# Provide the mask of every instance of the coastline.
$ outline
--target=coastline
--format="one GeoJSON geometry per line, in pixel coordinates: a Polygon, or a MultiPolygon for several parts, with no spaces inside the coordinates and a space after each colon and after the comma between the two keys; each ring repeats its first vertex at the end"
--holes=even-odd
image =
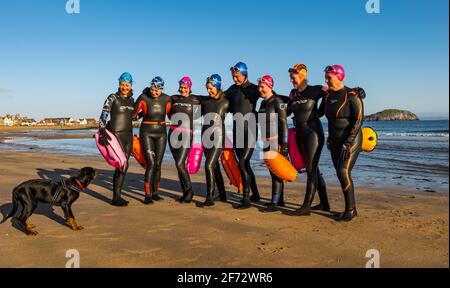
{"type": "MultiPolygon", "coordinates": [[[[367,250],[376,248],[381,252],[381,267],[449,267],[448,257],[449,235],[449,208],[448,195],[418,193],[402,185],[395,190],[385,189],[369,189],[357,186],[357,199],[359,216],[349,223],[337,223],[326,213],[318,212],[309,217],[292,217],[284,214],[297,208],[303,197],[304,182],[286,183],[287,208],[273,214],[260,213],[262,202],[243,212],[231,208],[241,197],[233,187],[227,186],[228,196],[231,203],[218,203],[209,209],[196,207],[204,198],[205,188],[203,171],[192,177],[196,194],[193,204],[182,205],[174,201],[180,194],[179,182],[172,161],[164,161],[161,191],[165,201],[149,206],[142,205],[143,169],[132,159],[124,191],[125,197],[132,202],[128,208],[118,208],[110,206],[112,170],[101,157],[77,157],[43,153],[13,152],[0,149],[0,204],[3,215],[10,210],[11,189],[22,181],[34,178],[57,178],[61,175],[66,177],[75,173],[77,169],[88,165],[98,169],[100,175],[74,205],[74,212],[80,225],[86,227],[83,231],[73,232],[63,225],[61,208],[41,204],[31,219],[40,233],[35,239],[25,236],[8,222],[0,226],[1,267],[65,267],[65,250],[76,249],[80,251],[82,267],[364,267],[368,259],[364,257],[367,250]]],[[[339,187],[328,185],[328,191],[333,211],[343,211],[343,198],[339,187]]],[[[270,179],[259,177],[257,181],[265,201],[270,197],[270,179]]]]}
{"type": "Polygon", "coordinates": [[[64,125],[62,126],[58,125],[54,125],[52,126],[0,126],[0,133],[3,132],[26,132],[33,131],[52,130],[83,130],[98,129],[98,125],[64,125]]]}
{"type": "MultiPolygon", "coordinates": [[[[364,186],[371,189],[391,189],[396,190],[400,187],[405,185],[418,193],[434,194],[435,193],[448,194],[448,124],[447,127],[440,127],[438,131],[434,126],[426,132],[418,131],[413,133],[403,126],[404,132],[396,132],[388,128],[381,134],[377,151],[370,154],[362,153],[354,174],[354,180],[364,186]],[[428,143],[428,141],[434,141],[432,144],[414,148],[418,140],[428,143]],[[428,159],[440,159],[433,162],[429,163],[428,159]],[[393,159],[398,166],[393,166],[393,159]],[[429,153],[423,155],[424,150],[429,153]]],[[[96,129],[71,130],[51,129],[49,130],[40,130],[8,132],[0,132],[0,149],[16,152],[48,153],[53,154],[79,156],[98,156],[98,150],[92,140],[94,136],[96,129]]],[[[322,152],[320,167],[327,182],[335,182],[335,171],[331,164],[327,150],[322,152]]],[[[268,177],[269,174],[263,162],[254,155],[252,162],[256,175],[260,177],[268,177]]],[[[171,161],[173,157],[167,147],[164,159],[171,161]]],[[[135,130],[134,134],[139,134],[139,130],[135,130]]]]}

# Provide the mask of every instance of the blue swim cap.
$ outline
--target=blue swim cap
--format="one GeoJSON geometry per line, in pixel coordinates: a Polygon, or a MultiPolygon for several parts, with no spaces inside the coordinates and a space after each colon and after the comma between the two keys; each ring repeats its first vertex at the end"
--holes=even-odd
{"type": "Polygon", "coordinates": [[[163,90],[164,88],[165,83],[163,79],[161,77],[157,76],[158,77],[153,78],[151,82],[150,86],[153,86],[157,88],[158,89],[163,90]]]}
{"type": "Polygon", "coordinates": [[[206,79],[206,83],[211,83],[216,89],[221,90],[221,76],[217,74],[212,74],[211,76],[206,79]]]}
{"type": "Polygon", "coordinates": [[[119,83],[124,83],[122,82],[128,83],[132,85],[133,83],[133,79],[132,75],[128,72],[124,72],[120,77],[119,79],[119,83]]]}
{"type": "Polygon", "coordinates": [[[242,62],[238,62],[238,63],[229,69],[232,71],[240,72],[242,75],[247,76],[248,76],[248,69],[246,64],[242,62]]]}

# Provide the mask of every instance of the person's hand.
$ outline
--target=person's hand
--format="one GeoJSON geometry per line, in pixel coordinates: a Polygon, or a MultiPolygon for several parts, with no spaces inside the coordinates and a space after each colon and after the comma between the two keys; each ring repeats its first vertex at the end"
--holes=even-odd
{"type": "Polygon", "coordinates": [[[104,146],[108,145],[108,141],[112,140],[111,139],[111,138],[107,133],[105,128],[100,128],[99,131],[99,144],[103,146],[104,146]]]}
{"type": "Polygon", "coordinates": [[[364,89],[359,87],[357,87],[353,89],[357,92],[359,98],[361,99],[365,99],[366,98],[366,94],[364,89]]]}
{"type": "Polygon", "coordinates": [[[351,148],[350,144],[346,143],[345,142],[342,146],[342,151],[341,158],[343,161],[347,161],[349,159],[351,152],[351,148]]]}
{"type": "Polygon", "coordinates": [[[288,146],[287,144],[281,144],[280,147],[280,154],[284,156],[285,157],[287,157],[289,153],[288,146]]]}

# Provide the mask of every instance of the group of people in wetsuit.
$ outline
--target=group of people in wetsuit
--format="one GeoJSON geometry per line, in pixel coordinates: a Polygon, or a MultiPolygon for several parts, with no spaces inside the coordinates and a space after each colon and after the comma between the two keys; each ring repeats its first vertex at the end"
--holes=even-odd
{"type": "MultiPolygon", "coordinates": [[[[225,186],[220,167],[219,160],[225,146],[225,117],[227,113],[240,117],[233,117],[233,147],[242,179],[243,197],[238,209],[251,208],[250,202],[260,202],[260,195],[250,161],[255,148],[257,133],[256,121],[259,115],[266,115],[259,122],[267,127],[277,126],[276,129],[264,129],[263,142],[274,142],[278,145],[264,145],[264,151],[275,149],[284,156],[288,158],[288,116],[292,115],[296,133],[296,143],[304,161],[307,175],[306,193],[302,206],[292,214],[301,216],[310,215],[311,210],[330,211],[325,182],[319,169],[319,159],[326,140],[320,118],[325,115],[328,120],[328,137],[326,141],[345,199],[345,210],[337,219],[348,222],[357,215],[354,188],[351,172],[361,150],[364,89],[358,88],[349,88],[344,85],[345,71],[340,65],[327,66],[325,70],[326,87],[309,85],[307,79],[307,67],[303,64],[297,64],[289,70],[290,79],[294,87],[289,96],[279,95],[273,91],[274,81],[269,75],[260,78],[257,85],[250,82],[246,64],[240,62],[230,68],[234,84],[226,91],[222,90],[221,77],[215,73],[206,79],[206,89],[209,96],[192,95],[192,79],[184,76],[179,82],[179,94],[171,96],[164,94],[164,80],[156,76],[137,100],[133,101],[132,76],[128,73],[121,74],[118,91],[106,99],[100,119],[100,145],[106,145],[110,139],[105,129],[113,132],[129,159],[131,153],[133,138],[133,121],[142,118],[140,133],[146,164],[144,187],[145,191],[144,203],[149,204],[162,199],[158,193],[161,176],[161,167],[167,141],[174,158],[183,194],[177,201],[190,204],[194,195],[191,180],[186,164],[194,137],[194,121],[204,117],[202,124],[202,143],[206,157],[205,168],[207,190],[204,206],[214,206],[214,191],[217,186],[220,201],[227,201],[225,186]],[[316,190],[320,199],[320,205],[311,207],[316,190]],[[257,103],[262,96],[263,100],[258,112],[257,103]],[[171,123],[167,133],[166,116],[171,123]]],[[[278,211],[278,206],[284,206],[284,181],[272,173],[272,199],[264,211],[269,212],[278,211]]],[[[129,203],[120,196],[127,170],[115,170],[113,182],[113,206],[125,206],[129,203]]]]}

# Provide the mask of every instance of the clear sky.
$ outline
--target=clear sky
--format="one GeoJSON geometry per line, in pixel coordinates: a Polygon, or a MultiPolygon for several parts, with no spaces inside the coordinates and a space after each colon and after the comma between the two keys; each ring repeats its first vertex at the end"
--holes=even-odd
{"type": "Polygon", "coordinates": [[[310,84],[324,84],[322,70],[328,64],[342,64],[347,70],[346,85],[364,87],[368,95],[365,104],[367,114],[387,108],[409,109],[422,117],[448,118],[449,96],[449,6],[448,0],[381,0],[381,14],[367,14],[365,8],[367,0],[277,0],[239,1],[111,0],[80,0],[81,13],[69,15],[65,11],[66,0],[0,1],[0,114],[17,113],[39,119],[46,117],[98,117],[105,98],[117,89],[117,78],[124,71],[130,71],[136,80],[135,89],[138,94],[154,76],[160,75],[166,80],[167,94],[174,94],[177,89],[177,81],[187,74],[194,80],[193,93],[206,94],[204,83],[207,76],[213,73],[222,74],[225,89],[232,83],[228,68],[240,60],[248,64],[251,82],[265,74],[271,74],[275,80],[275,90],[280,94],[287,94],[291,89],[287,69],[297,62],[308,64],[310,84]]]}

